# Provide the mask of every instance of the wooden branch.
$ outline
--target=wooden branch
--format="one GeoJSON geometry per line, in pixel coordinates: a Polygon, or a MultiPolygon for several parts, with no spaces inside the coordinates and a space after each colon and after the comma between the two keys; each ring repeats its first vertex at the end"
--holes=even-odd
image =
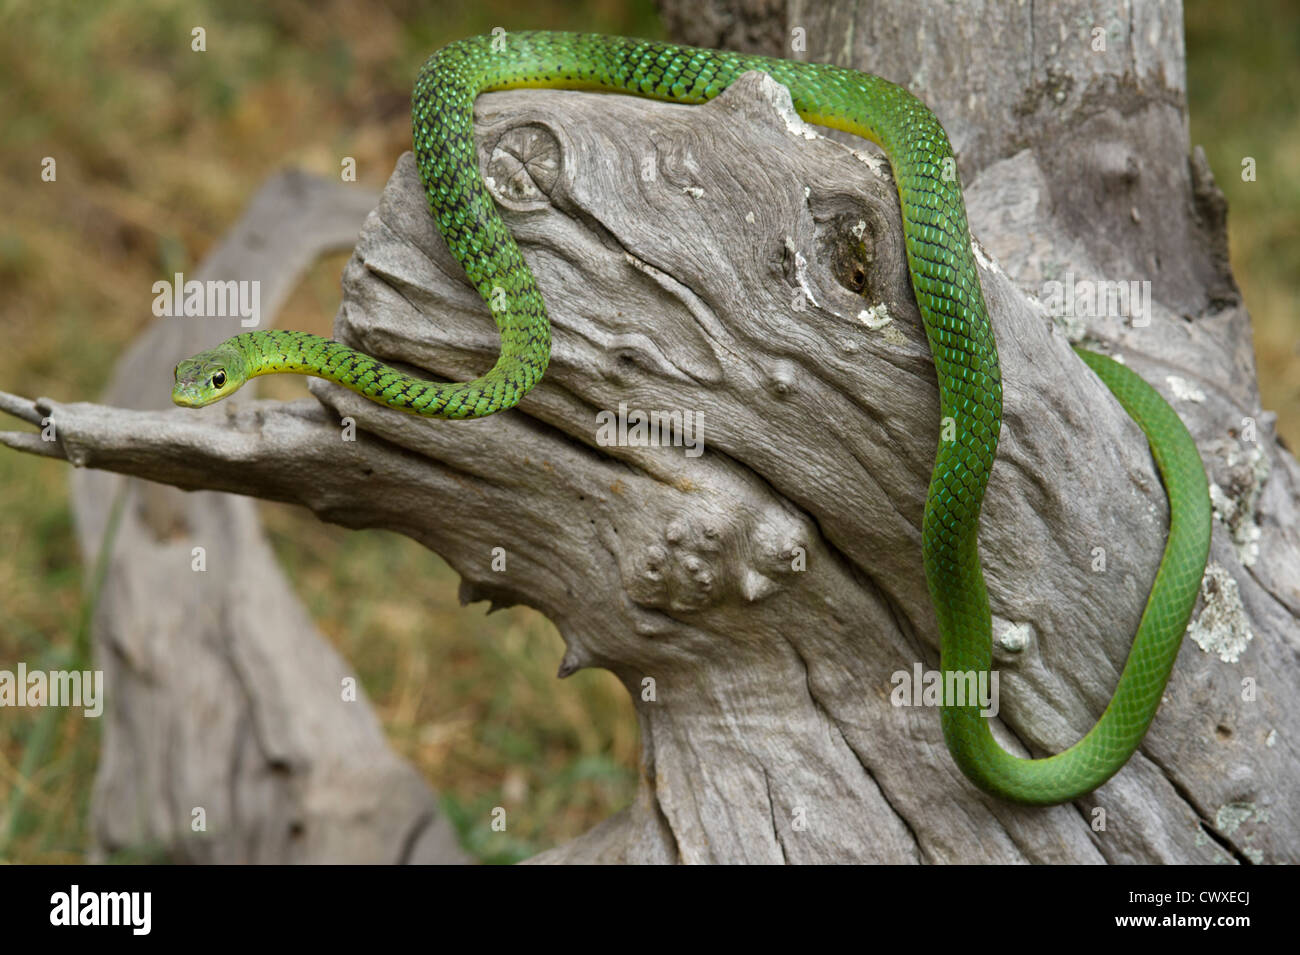
{"type": "MultiPolygon", "coordinates": [[[[173,487],[80,469],[73,480],[73,499],[83,556],[90,567],[105,535],[111,504],[121,490],[126,501],[93,625],[96,666],[104,670],[109,696],[92,806],[93,860],[127,849],[178,862],[458,862],[466,860],[425,781],[390,749],[362,690],[345,702],[343,682],[357,677],[312,624],[274,558],[251,501],[210,494],[184,496],[173,487]],[[195,548],[202,548],[203,572],[195,572],[195,548]]],[[[309,265],[323,252],[351,246],[374,195],[287,171],[269,179],[231,232],[191,277],[200,281],[236,278],[260,282],[262,314],[269,321],[309,265]]],[[[178,360],[242,330],[238,318],[172,319],[156,321],[119,363],[106,397],[124,408],[168,408],[171,369],[178,360]]],[[[36,425],[52,417],[57,443],[29,434],[6,435],[5,442],[21,450],[60,454],[81,465],[101,452],[80,445],[78,414],[6,397],[0,408],[36,425]]],[[[118,431],[136,415],[181,424],[173,414],[83,406],[118,431]]],[[[149,470],[123,466],[119,472],[144,477],[149,470]]],[[[137,464],[149,448],[140,444],[130,455],[137,464]]]]}
{"type": "MultiPolygon", "coordinates": [[[[474,422],[427,421],[387,410],[325,381],[311,383],[321,406],[232,400],[201,412],[137,412],[43,401],[71,461],[175,484],[292,500],[339,524],[397,529],[438,551],[464,576],[463,597],[533,605],[555,620],[568,645],[561,673],[604,665],[627,684],[643,726],[644,768],[640,797],[627,811],[537,861],[1213,861],[1294,859],[1300,821],[1284,796],[1297,779],[1286,640],[1295,625],[1298,554],[1295,461],[1276,447],[1248,387],[1214,382],[1232,360],[1215,357],[1245,318],[1185,319],[1159,306],[1143,336],[1117,339],[1121,354],[1173,399],[1197,437],[1224,499],[1249,512],[1259,556],[1247,571],[1235,528],[1217,522],[1212,560],[1224,573],[1198,614],[1208,651],[1187,641],[1161,712],[1142,750],[1110,784],[1076,804],[1044,810],[1012,806],[980,794],[959,774],[942,743],[937,709],[890,706],[894,674],[937,665],[935,626],[921,570],[919,527],[939,419],[935,375],[909,284],[894,186],[881,163],[816,135],[794,115],[784,89],[753,73],[706,107],[686,107],[580,93],[493,93],[478,102],[480,162],[547,300],[556,332],[551,370],[517,411],[474,422]],[[680,412],[702,427],[703,449],[602,444],[599,413],[629,410],[680,412]],[[1258,442],[1227,449],[1227,427],[1256,414],[1258,442]],[[1229,636],[1254,632],[1238,665],[1221,661],[1229,636]],[[1256,700],[1241,701],[1241,676],[1256,679],[1256,700]]],[[[1089,728],[1108,701],[1153,577],[1165,536],[1165,499],[1140,433],[1071,351],[1065,331],[981,249],[981,279],[998,336],[1006,385],[1006,421],[985,509],[981,542],[994,612],[1006,745],[1039,753],[1063,749],[1089,728]]],[[[494,358],[497,339],[487,312],[431,226],[411,157],[403,157],[346,270],[336,335],[374,354],[459,379],[483,372],[494,358]]],[[[1022,162],[969,186],[977,233],[990,249],[1032,241],[1051,250],[1054,233],[1035,218],[1033,167],[1022,162]],[[1019,218],[997,218],[1013,195],[1019,218]]]]}

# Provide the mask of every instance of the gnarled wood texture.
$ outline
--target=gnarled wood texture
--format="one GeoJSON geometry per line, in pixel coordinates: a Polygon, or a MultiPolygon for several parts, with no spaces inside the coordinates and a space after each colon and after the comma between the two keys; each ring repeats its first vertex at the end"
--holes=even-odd
{"type": "MultiPolygon", "coordinates": [[[[997,49],[968,50],[966,75],[995,132],[956,120],[958,84],[938,78],[979,12],[929,11],[914,48],[835,19],[807,35],[849,37],[850,59],[893,48],[912,72],[879,68],[927,98],[954,135],[1006,385],[1004,431],[986,502],[981,540],[1000,666],[1002,738],[1019,751],[1056,752],[1085,732],[1108,701],[1158,563],[1166,526],[1165,498],[1141,434],[1068,347],[1079,336],[1120,355],[1171,399],[1198,441],[1216,492],[1217,518],[1205,593],[1152,731],[1131,763],[1105,787],[1072,805],[1030,810],[981,795],[959,774],[943,746],[937,709],[891,705],[895,673],[937,667],[936,630],[921,570],[919,522],[939,425],[934,371],[910,289],[892,180],[874,153],[820,137],[793,115],[784,89],[752,73],[708,106],[686,107],[590,94],[523,91],[479,100],[480,162],[547,299],[556,331],[550,371],[517,411],[474,422],[426,421],[386,409],[318,380],[315,403],[228,402],[200,412],[138,411],[45,401],[9,408],[57,420],[61,453],[76,463],[172,484],[298,502],[337,524],[395,529],[440,552],[464,577],[464,598],[534,605],[556,622],[568,645],[561,672],[604,665],[629,686],[643,727],[643,784],[631,808],[536,861],[1297,862],[1300,812],[1288,795],[1300,780],[1294,661],[1300,602],[1300,466],[1275,440],[1255,389],[1249,323],[1223,257],[1223,202],[1199,153],[1187,158],[1178,19],[1140,3],[1112,42],[1127,52],[1101,64],[1065,51],[1090,34],[1071,20],[1054,53],[1044,53],[1042,11],[997,49]],[[1043,283],[1066,278],[1151,281],[1151,309],[1141,317],[1050,316],[1043,283]],[[702,427],[703,449],[603,445],[598,414],[628,410],[680,412],[702,427]],[[1043,137],[997,132],[1008,116],[1036,129],[1054,108],[1059,120],[1043,137]],[[1074,79],[1057,100],[1046,60],[1074,79]],[[340,441],[340,417],[356,419],[358,441],[340,441]],[[491,570],[494,547],[508,551],[507,571],[491,570]]],[[[497,341],[488,313],[431,226],[411,156],[403,156],[346,269],[337,336],[378,356],[463,380],[490,367],[497,341]]],[[[875,3],[870,16],[908,24],[907,3],[875,3]]]]}

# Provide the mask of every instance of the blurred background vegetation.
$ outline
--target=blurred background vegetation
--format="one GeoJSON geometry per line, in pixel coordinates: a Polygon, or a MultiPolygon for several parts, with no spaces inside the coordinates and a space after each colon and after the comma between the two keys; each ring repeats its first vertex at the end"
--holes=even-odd
{"type": "MultiPolygon", "coordinates": [[[[195,267],[269,173],[288,164],[336,177],[341,155],[355,156],[362,182],[380,189],[409,140],[409,93],[414,74],[428,53],[451,39],[504,26],[663,36],[651,0],[470,0],[466,2],[255,0],[177,3],[172,0],[0,0],[0,389],[24,395],[88,401],[101,391],[121,350],[149,323],[153,280],[195,267]],[[38,181],[40,158],[58,159],[58,186],[38,181]],[[207,53],[190,52],[190,29],[207,28],[207,53]]],[[[394,746],[437,788],[466,848],[483,861],[512,861],[573,837],[630,801],[635,788],[638,738],[632,708],[620,684],[601,670],[555,680],[563,643],[548,620],[524,608],[484,617],[481,604],[463,610],[455,600],[457,577],[442,561],[407,539],[382,532],[348,532],[286,507],[266,504],[263,511],[270,538],[313,618],[357,669],[394,746]],[[511,807],[511,832],[491,833],[488,812],[494,804],[511,807]]],[[[1300,446],[1300,328],[1295,299],[1300,280],[1300,12],[1290,0],[1228,4],[1189,0],[1186,12],[1192,141],[1203,145],[1229,203],[1232,259],[1254,321],[1264,408],[1279,411],[1279,428],[1293,449],[1300,446]],[[1257,159],[1257,182],[1240,180],[1245,155],[1257,159]]],[[[86,579],[73,537],[65,464],[0,451],[0,667],[80,665],[88,659],[86,579]]],[[[0,861],[78,862],[87,844],[86,813],[97,753],[98,724],[64,712],[8,710],[0,721],[0,861]]],[[[339,299],[340,256],[318,263],[292,298],[278,324],[328,334],[339,299]]],[[[263,379],[263,394],[290,399],[307,393],[300,378],[263,379]]]]}

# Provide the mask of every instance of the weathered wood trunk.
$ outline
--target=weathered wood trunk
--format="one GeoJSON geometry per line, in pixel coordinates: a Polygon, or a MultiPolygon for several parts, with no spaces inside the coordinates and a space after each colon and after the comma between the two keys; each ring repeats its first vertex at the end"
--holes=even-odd
{"type": "MultiPolygon", "coordinates": [[[[1227,267],[1223,201],[1200,154],[1188,151],[1178,6],[1134,3],[1126,21],[1104,18],[1085,3],[1042,9],[877,2],[805,17],[796,4],[779,30],[754,26],[754,38],[805,28],[806,56],[865,67],[910,86],[938,112],[956,146],[1005,379],[1005,421],[980,533],[1001,678],[1000,737],[1017,752],[1054,753],[1086,732],[1108,701],[1158,564],[1166,527],[1165,497],[1140,432],[1069,348],[1075,338],[1122,357],[1170,398],[1198,441],[1213,485],[1217,517],[1204,594],[1152,731],[1131,763],[1105,787],[1069,806],[1029,810],[979,794],[943,748],[937,709],[891,705],[897,675],[938,666],[936,629],[921,569],[919,525],[938,428],[936,378],[909,283],[896,195],[886,166],[861,143],[850,149],[816,134],[793,114],[784,89],[751,73],[708,106],[688,107],[580,93],[502,92],[479,100],[477,133],[483,170],[546,295],[556,332],[550,371],[517,411],[474,422],[424,421],[314,380],[315,402],[230,402],[194,413],[8,400],[11,411],[54,417],[69,461],[174,485],[295,501],[344,526],[398,529],[441,553],[464,577],[464,598],[534,605],[556,622],[568,645],[561,673],[604,665],[627,684],[643,726],[643,781],[633,806],[539,861],[1217,862],[1298,860],[1296,664],[1300,611],[1300,470],[1258,405],[1248,318],[1227,267]],[[1150,282],[1148,307],[1054,316],[1053,280],[1085,292],[1101,281],[1150,282]],[[683,447],[608,443],[604,422],[621,410],[681,415],[683,447]],[[358,441],[339,439],[343,416],[358,422],[358,441]],[[1090,53],[1096,23],[1110,52],[1090,53]],[[492,571],[494,548],[507,552],[506,571],[492,571]]],[[[497,341],[488,313],[431,226],[411,156],[403,156],[346,269],[338,338],[448,378],[469,378],[490,366],[497,341]]],[[[262,687],[246,683],[246,698],[213,700],[211,711],[257,713],[262,687]]],[[[190,691],[175,660],[162,666],[174,702],[190,691]]],[[[379,798],[361,784],[333,792],[344,806],[379,798]]]]}

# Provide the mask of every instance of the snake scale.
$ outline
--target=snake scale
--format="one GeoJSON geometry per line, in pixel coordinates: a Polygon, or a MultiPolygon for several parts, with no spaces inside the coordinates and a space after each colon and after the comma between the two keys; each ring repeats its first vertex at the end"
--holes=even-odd
{"type": "MultiPolygon", "coordinates": [[[[530,32],[471,38],[452,43],[430,57],[417,77],[412,106],[414,148],[429,207],[453,254],[492,310],[502,339],[499,359],[484,376],[465,383],[443,383],[414,378],[332,340],[300,332],[271,330],[244,333],[177,365],[172,399],[181,406],[200,407],[230,394],[251,377],[271,373],[307,374],[331,380],[388,407],[431,417],[475,418],[513,407],[543,376],[550,356],[550,324],[536,283],[480,175],[473,137],[473,103],[480,92],[517,88],[592,89],[693,104],[709,101],[747,70],[762,70],[788,89],[796,111],[807,121],[865,137],[882,147],[892,165],[901,207],[909,274],[937,371],[942,416],[955,424],[955,439],[939,441],[924,511],[922,534],[925,573],[939,627],[942,672],[983,673],[992,667],[991,616],[977,545],[980,511],[1001,428],[1001,383],[997,351],[974,260],[959,181],[943,170],[953,151],[937,118],[910,92],[883,79],[850,69],[596,34],[530,32]]],[[[983,790],[1027,804],[1054,804],[1086,794],[1119,770],[1140,744],[1159,704],[1197,595],[1208,552],[1210,513],[1206,477],[1193,440],[1173,409],[1132,371],[1104,356],[1079,350],[1080,357],[1107,386],[1146,434],[1170,501],[1170,525],[1167,543],[1145,611],[1112,699],[1095,726],[1074,745],[1054,756],[1032,759],[1011,755],[996,742],[978,704],[945,699],[940,716],[946,744],[961,770],[983,790]]]]}

